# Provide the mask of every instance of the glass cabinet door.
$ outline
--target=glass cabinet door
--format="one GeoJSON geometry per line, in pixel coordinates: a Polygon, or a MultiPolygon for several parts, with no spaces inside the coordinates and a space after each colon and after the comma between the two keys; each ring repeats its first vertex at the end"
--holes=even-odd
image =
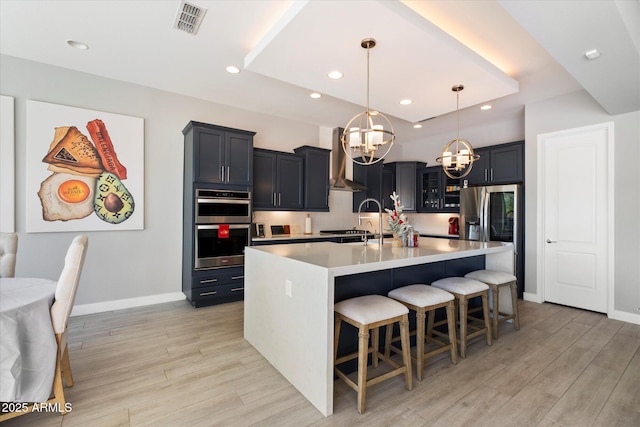
{"type": "Polygon", "coordinates": [[[445,181],[444,191],[443,196],[443,208],[449,210],[449,209],[458,210],[460,207],[460,180],[450,178],[443,174],[445,181]]]}
{"type": "Polygon", "coordinates": [[[440,191],[440,170],[432,168],[422,173],[422,185],[421,206],[421,210],[426,211],[437,211],[440,207],[440,200],[441,196],[440,191]]]}
{"type": "Polygon", "coordinates": [[[419,212],[437,212],[458,213],[460,206],[460,180],[447,177],[441,167],[428,167],[418,171],[419,197],[419,204],[417,207],[419,212]]]}

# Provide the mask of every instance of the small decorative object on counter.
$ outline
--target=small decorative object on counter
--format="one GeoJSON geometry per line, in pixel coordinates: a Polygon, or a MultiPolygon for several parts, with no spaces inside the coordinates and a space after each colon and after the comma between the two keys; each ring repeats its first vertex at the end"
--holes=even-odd
{"type": "Polygon", "coordinates": [[[305,235],[309,235],[312,234],[312,230],[310,214],[308,212],[305,219],[305,229],[304,233],[305,235]]]}
{"type": "Polygon", "coordinates": [[[406,242],[407,240],[407,246],[410,247],[418,247],[419,233],[411,226],[408,227],[407,237],[406,242]]]}
{"type": "Polygon", "coordinates": [[[387,221],[389,223],[389,227],[388,231],[392,232],[394,236],[394,246],[404,246],[406,241],[406,236],[408,229],[410,226],[407,218],[403,211],[404,207],[400,202],[399,196],[394,191],[390,197],[393,201],[394,209],[392,210],[385,208],[386,213],[388,214],[387,221]]]}

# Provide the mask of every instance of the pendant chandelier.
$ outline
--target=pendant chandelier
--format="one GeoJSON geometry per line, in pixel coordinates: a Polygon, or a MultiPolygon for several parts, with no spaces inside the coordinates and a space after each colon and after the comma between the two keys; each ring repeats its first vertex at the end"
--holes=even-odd
{"type": "Polygon", "coordinates": [[[457,104],[456,103],[457,117],[457,133],[456,138],[445,145],[441,156],[436,159],[437,163],[441,163],[445,174],[452,179],[457,179],[462,178],[468,175],[472,169],[473,163],[481,157],[475,154],[471,145],[467,140],[459,138],[459,92],[464,89],[464,85],[456,85],[452,87],[452,91],[456,92],[457,104]]]}
{"type": "Polygon", "coordinates": [[[369,58],[370,50],[377,44],[374,38],[366,38],[361,41],[361,47],[367,49],[367,86],[366,111],[355,116],[347,123],[341,136],[342,147],[347,156],[354,162],[363,165],[368,165],[373,164],[381,160],[388,154],[395,139],[393,128],[389,120],[382,113],[375,111],[371,111],[369,107],[369,58]]]}

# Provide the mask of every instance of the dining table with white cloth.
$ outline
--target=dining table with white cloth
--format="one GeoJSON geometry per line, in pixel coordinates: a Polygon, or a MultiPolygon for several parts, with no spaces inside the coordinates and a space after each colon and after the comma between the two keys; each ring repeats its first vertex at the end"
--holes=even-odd
{"type": "Polygon", "coordinates": [[[55,370],[57,345],[51,319],[50,311],[56,288],[56,281],[38,278],[0,278],[0,402],[45,402],[50,397],[55,370]]]}

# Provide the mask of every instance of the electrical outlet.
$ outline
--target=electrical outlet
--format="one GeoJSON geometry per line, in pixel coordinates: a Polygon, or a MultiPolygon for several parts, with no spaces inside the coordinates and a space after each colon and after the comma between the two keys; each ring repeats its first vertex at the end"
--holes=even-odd
{"type": "Polygon", "coordinates": [[[286,296],[291,297],[292,295],[292,283],[290,280],[286,280],[285,283],[285,292],[286,296]]]}

